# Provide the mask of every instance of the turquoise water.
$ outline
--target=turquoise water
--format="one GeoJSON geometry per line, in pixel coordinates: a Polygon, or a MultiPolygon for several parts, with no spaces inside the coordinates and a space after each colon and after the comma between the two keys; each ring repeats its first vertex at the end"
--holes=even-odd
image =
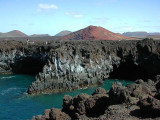
{"type": "MultiPolygon", "coordinates": [[[[27,88],[34,80],[34,76],[24,75],[1,75],[0,78],[0,120],[27,120],[31,118],[35,115],[42,114],[44,110],[44,109],[48,109],[53,107],[60,108],[62,107],[62,99],[65,94],[70,94],[68,95],[74,96],[83,92],[84,93],[92,94],[96,87],[95,87],[88,89],[83,89],[70,92],[66,92],[64,93],[47,95],[47,94],[32,96],[26,94],[27,88]]],[[[111,88],[112,83],[117,81],[119,80],[106,80],[102,87],[108,90],[111,88]]],[[[128,83],[133,83],[130,81],[119,81],[124,85],[125,85],[128,83]]]]}

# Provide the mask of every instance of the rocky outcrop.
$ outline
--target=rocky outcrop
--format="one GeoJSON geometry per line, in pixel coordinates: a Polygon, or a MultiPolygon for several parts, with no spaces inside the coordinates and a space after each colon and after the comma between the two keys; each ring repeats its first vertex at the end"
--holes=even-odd
{"type": "Polygon", "coordinates": [[[144,115],[146,115],[152,117],[160,117],[160,100],[158,100],[153,97],[148,96],[150,97],[144,99],[140,101],[139,100],[138,106],[139,104],[140,108],[144,115]]]}
{"type": "Polygon", "coordinates": [[[102,84],[105,78],[108,78],[111,71],[113,71],[113,67],[112,64],[116,64],[116,65],[120,64],[120,58],[117,56],[109,54],[105,54],[102,50],[102,48],[98,46],[91,46],[76,45],[61,43],[61,44],[60,48],[55,49],[51,49],[47,54],[48,60],[46,64],[43,68],[42,72],[39,73],[36,77],[36,81],[30,87],[28,91],[28,93],[44,92],[61,92],[63,91],[77,89],[81,87],[86,87],[94,85],[102,84]]]}
{"type": "Polygon", "coordinates": [[[66,116],[68,116],[63,119],[65,120],[69,120],[73,119],[80,120],[84,119],[85,120],[108,120],[106,119],[113,120],[121,119],[128,120],[126,119],[133,120],[139,120],[144,119],[149,120],[153,119],[157,120],[160,119],[160,99],[155,99],[155,95],[158,91],[155,89],[158,82],[159,82],[159,79],[149,80],[146,83],[142,80],[138,80],[133,84],[129,84],[125,86],[122,86],[122,84],[118,82],[113,84],[111,89],[107,92],[102,88],[97,88],[93,94],[92,95],[84,94],[83,93],[72,98],[71,96],[67,95],[64,96],[63,101],[63,107],[60,111],[54,108],[48,110],[47,114],[50,114],[48,115],[44,114],[44,115],[35,116],[31,119],[34,120],[41,120],[42,117],[45,120],[49,119],[58,120],[62,118],[59,118],[59,117],[61,113],[61,117],[66,116]],[[58,117],[57,118],[50,115],[53,113],[55,114],[53,115],[58,117]]]}
{"type": "Polygon", "coordinates": [[[15,49],[9,51],[8,50],[2,51],[1,49],[0,56],[0,74],[4,74],[11,73],[13,72],[11,67],[11,63],[12,65],[15,61],[16,57],[21,56],[23,56],[23,53],[19,51],[19,52],[15,49]]]}
{"type": "Polygon", "coordinates": [[[108,104],[109,99],[108,95],[107,95],[105,90],[102,88],[98,88],[91,96],[86,94],[81,93],[83,94],[78,95],[73,98],[72,97],[67,95],[65,97],[64,95],[63,102],[63,107],[62,111],[66,112],[68,114],[73,118],[75,119],[80,117],[81,116],[85,115],[92,116],[97,116],[101,114],[103,114],[103,113],[106,108],[108,104]]]}
{"type": "Polygon", "coordinates": [[[71,120],[71,117],[65,113],[63,112],[59,109],[54,108],[52,109],[48,109],[44,111],[44,115],[41,115],[35,116],[31,119],[33,120],[71,120]]]}
{"type": "MultiPolygon", "coordinates": [[[[159,73],[160,69],[160,64],[159,55],[160,51],[159,46],[159,41],[147,40],[141,41],[52,41],[44,42],[38,41],[33,44],[28,44],[27,42],[11,41],[3,41],[0,45],[0,65],[1,73],[7,73],[11,72],[16,73],[21,73],[36,74],[36,79],[28,89],[28,94],[49,93],[55,93],[64,91],[77,89],[83,87],[87,87],[102,84],[106,78],[110,77],[113,78],[126,79],[133,80],[142,78],[145,80],[152,78],[159,73]]],[[[125,89],[121,89],[124,91],[124,95],[129,93],[125,93],[125,89]]]]}
{"type": "Polygon", "coordinates": [[[114,70],[121,68],[117,73],[120,72],[119,77],[124,77],[132,78],[131,76],[136,77],[132,80],[139,78],[145,78],[143,79],[152,78],[156,74],[158,74],[160,69],[159,62],[160,62],[158,56],[159,56],[158,49],[158,44],[160,43],[155,43],[155,41],[144,41],[136,42],[138,41],[130,42],[123,41],[115,42],[112,41],[108,42],[103,41],[101,42],[84,42],[78,41],[80,42],[71,42],[71,44],[62,42],[60,47],[56,49],[51,49],[47,54],[48,60],[47,64],[43,67],[43,71],[39,73],[36,77],[36,81],[32,84],[28,90],[29,94],[44,92],[55,92],[53,93],[76,89],[83,87],[94,86],[92,85],[102,84],[106,78],[108,78],[110,73],[114,74],[114,70]],[[123,62],[127,64],[127,66],[123,66],[123,62]],[[126,69],[128,71],[122,71],[126,69]]]}
{"type": "Polygon", "coordinates": [[[45,63],[44,52],[40,52],[38,47],[32,46],[26,42],[16,41],[3,41],[1,45],[0,46],[0,74],[18,73],[31,74],[36,74],[41,71],[41,70],[45,63]]]}

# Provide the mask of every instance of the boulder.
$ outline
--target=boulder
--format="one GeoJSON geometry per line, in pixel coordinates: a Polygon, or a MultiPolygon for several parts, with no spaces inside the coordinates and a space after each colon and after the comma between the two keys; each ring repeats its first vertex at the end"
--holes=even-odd
{"type": "Polygon", "coordinates": [[[43,118],[44,117],[45,119],[49,119],[49,117],[50,109],[46,109],[44,112],[43,118]]]}
{"type": "Polygon", "coordinates": [[[30,119],[33,120],[48,120],[46,118],[41,115],[36,115],[38,116],[34,116],[30,119]]]}
{"type": "Polygon", "coordinates": [[[73,111],[73,107],[69,107],[72,105],[72,97],[68,95],[65,95],[63,98],[63,107],[62,111],[65,111],[67,113],[71,111],[72,109],[73,111]]]}
{"type": "Polygon", "coordinates": [[[61,109],[52,108],[49,114],[49,120],[70,120],[72,119],[68,116],[70,115],[68,115],[60,110],[61,109]]]}
{"type": "Polygon", "coordinates": [[[113,84],[109,92],[109,98],[111,103],[114,104],[119,104],[127,102],[127,101],[130,96],[129,91],[128,92],[127,88],[123,87],[121,83],[120,82],[117,82],[113,83],[113,84]]]}
{"type": "Polygon", "coordinates": [[[100,87],[96,89],[92,95],[99,94],[106,94],[106,90],[103,88],[100,87]]]}
{"type": "Polygon", "coordinates": [[[149,98],[146,98],[142,100],[139,101],[138,105],[139,105],[141,110],[143,113],[144,114],[148,115],[148,116],[153,118],[156,117],[160,117],[160,100],[158,100],[152,97],[147,97],[149,98]]]}
{"type": "Polygon", "coordinates": [[[132,108],[130,107],[129,109],[125,107],[125,106],[121,104],[122,105],[113,105],[109,106],[105,112],[105,116],[107,120],[138,120],[130,115],[130,111],[133,110],[137,109],[137,106],[133,106],[132,108]]]}

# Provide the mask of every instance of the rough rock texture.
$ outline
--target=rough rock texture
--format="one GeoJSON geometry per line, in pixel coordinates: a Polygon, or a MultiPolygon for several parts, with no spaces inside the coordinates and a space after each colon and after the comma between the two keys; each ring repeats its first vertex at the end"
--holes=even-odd
{"type": "MultiPolygon", "coordinates": [[[[53,112],[55,117],[56,115],[57,117],[58,118],[54,120],[60,120],[59,116],[61,113],[61,117],[68,115],[65,120],[70,119],[75,120],[142,120],[140,119],[150,120],[154,119],[156,120],[160,119],[160,100],[155,98],[155,95],[158,91],[154,88],[156,88],[156,84],[160,82],[157,78],[153,80],[147,80],[149,81],[145,82],[142,80],[138,80],[133,84],[129,84],[124,87],[121,83],[115,83],[113,84],[111,89],[107,92],[102,88],[97,88],[93,94],[91,95],[83,94],[83,93],[72,98],[71,96],[67,95],[64,96],[63,101],[63,108],[57,112],[58,110],[53,108],[47,112],[51,114],[53,112]]],[[[34,119],[39,117],[41,118],[47,115],[44,115],[46,114],[42,115],[41,115],[33,117],[32,120],[42,120],[40,119],[34,119]]],[[[48,119],[52,119],[52,117],[50,116],[45,118],[48,119]]]]}
{"type": "Polygon", "coordinates": [[[142,110],[144,115],[152,117],[160,117],[160,100],[158,100],[153,97],[150,97],[149,95],[149,97],[139,101],[138,105],[139,105],[141,110],[142,110]]]}
{"type": "Polygon", "coordinates": [[[126,76],[130,77],[134,75],[135,79],[140,78],[152,78],[154,75],[159,73],[160,68],[159,53],[158,54],[159,48],[159,43],[154,41],[140,41],[128,42],[124,41],[120,42],[112,42],[114,41],[106,42],[105,41],[99,42],[92,41],[90,42],[84,42],[78,41],[80,42],[74,42],[68,43],[62,42],[55,50],[52,46],[45,55],[47,56],[47,62],[43,68],[42,72],[39,73],[36,77],[36,81],[32,84],[28,90],[28,93],[51,92],[55,92],[53,93],[76,89],[82,87],[86,87],[103,83],[104,79],[108,78],[110,73],[112,72],[115,66],[118,68],[119,66],[124,69],[121,64],[126,63],[129,65],[125,69],[131,69],[124,73],[122,69],[122,77],[126,76]],[[131,62],[131,67],[130,65],[131,62]]]}
{"type": "MultiPolygon", "coordinates": [[[[149,78],[151,79],[160,72],[160,59],[159,55],[160,51],[159,46],[159,41],[147,40],[141,41],[48,41],[48,43],[39,41],[35,42],[34,44],[30,43],[14,41],[6,41],[1,42],[0,47],[0,73],[3,74],[12,72],[15,73],[21,73],[36,74],[36,79],[29,88],[28,91],[29,94],[46,93],[53,93],[76,89],[83,87],[87,87],[95,85],[102,84],[106,78],[110,77],[113,78],[126,79],[133,80],[141,78],[145,80],[149,78]]],[[[124,96],[129,93],[125,93],[125,88],[121,91],[124,91],[124,96]]],[[[137,90],[140,89],[145,89],[138,86],[137,90]]],[[[136,91],[134,94],[136,96],[142,96],[136,94],[136,91]]],[[[158,92],[157,95],[158,98],[158,92]]]]}
{"type": "Polygon", "coordinates": [[[103,83],[104,79],[109,77],[109,73],[114,70],[112,64],[116,64],[116,65],[120,64],[120,58],[117,56],[109,54],[111,53],[106,54],[101,47],[97,46],[91,46],[88,44],[90,46],[83,45],[83,41],[80,45],[75,45],[64,43],[60,44],[62,45],[56,49],[52,49],[51,47],[50,51],[47,54],[48,60],[46,64],[43,68],[42,72],[39,73],[36,77],[36,81],[30,87],[28,92],[31,93],[44,90],[46,92],[50,91],[51,90],[54,92],[59,92],[63,91],[76,89],[82,87],[90,86],[99,84],[103,83]]]}
{"type": "Polygon", "coordinates": [[[88,27],[75,32],[71,33],[70,34],[63,37],[61,39],[77,40],[124,40],[122,39],[127,40],[134,40],[131,38],[127,37],[120,34],[114,33],[105,29],[101,27],[94,26],[90,26],[88,27]]]}
{"type": "Polygon", "coordinates": [[[44,115],[41,115],[35,116],[30,120],[71,120],[71,117],[70,117],[65,113],[60,110],[61,109],[51,108],[53,109],[48,109],[44,111],[44,115]]]}

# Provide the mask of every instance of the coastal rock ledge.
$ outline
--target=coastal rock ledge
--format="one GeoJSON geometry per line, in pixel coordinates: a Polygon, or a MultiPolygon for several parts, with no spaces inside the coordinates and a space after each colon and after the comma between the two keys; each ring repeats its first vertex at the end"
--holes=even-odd
{"type": "Polygon", "coordinates": [[[38,41],[33,44],[29,44],[23,41],[1,41],[0,48],[0,74],[16,73],[31,74],[36,75],[35,80],[29,87],[27,92],[30,94],[49,93],[55,93],[93,86],[102,84],[106,78],[113,78],[126,80],[130,80],[143,79],[143,80],[152,79],[155,75],[160,74],[160,40],[155,41],[147,39],[139,41],[135,40],[108,41],[102,40],[104,41],[73,41],[64,40],[43,42],[38,41]]]}
{"type": "Polygon", "coordinates": [[[160,75],[158,75],[152,80],[148,79],[146,83],[141,79],[136,80],[135,83],[124,86],[123,87],[121,83],[117,82],[114,83],[109,91],[105,91],[105,89],[101,88],[97,88],[93,94],[91,95],[85,94],[83,93],[78,95],[74,97],[68,96],[70,95],[65,95],[63,99],[63,105],[62,109],[58,109],[54,108],[45,110],[43,115],[34,116],[31,120],[143,120],[141,119],[150,120],[159,120],[160,118],[160,75]]]}

